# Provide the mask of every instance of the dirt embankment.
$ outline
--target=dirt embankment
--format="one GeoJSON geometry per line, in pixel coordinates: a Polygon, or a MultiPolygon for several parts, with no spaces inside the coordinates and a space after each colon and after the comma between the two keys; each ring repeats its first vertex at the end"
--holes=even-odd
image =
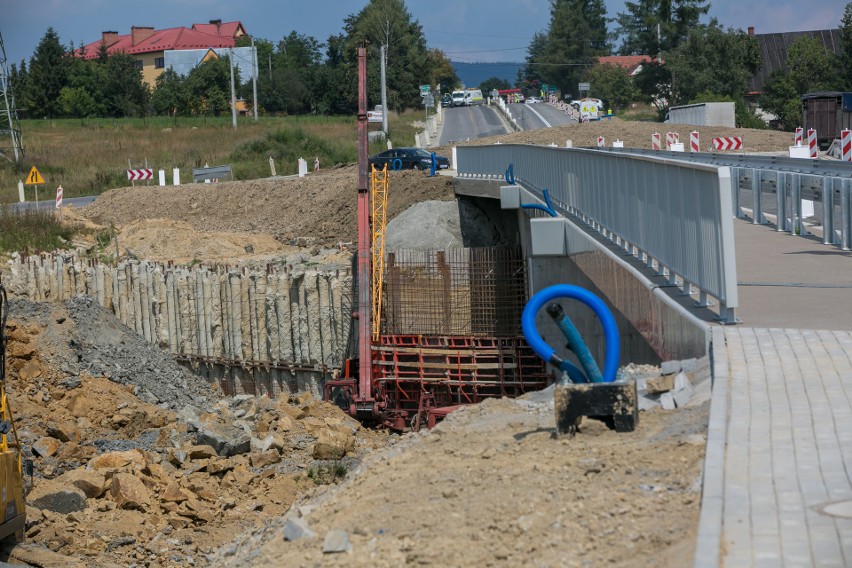
{"type": "Polygon", "coordinates": [[[206,556],[241,532],[286,512],[292,502],[315,487],[345,476],[367,452],[387,444],[387,433],[369,431],[329,403],[312,400],[309,394],[278,400],[246,396],[223,399],[219,390],[180,366],[85,298],[58,304],[37,304],[15,299],[10,305],[7,388],[26,458],[34,459],[36,473],[32,485],[28,479],[26,544],[3,552],[13,560],[39,566],[170,566],[206,565],[206,556]]]}

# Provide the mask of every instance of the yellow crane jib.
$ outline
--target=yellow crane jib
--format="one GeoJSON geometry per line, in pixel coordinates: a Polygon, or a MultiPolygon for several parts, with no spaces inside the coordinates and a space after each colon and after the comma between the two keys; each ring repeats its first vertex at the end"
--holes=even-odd
{"type": "Polygon", "coordinates": [[[384,272],[385,260],[385,238],[388,189],[388,176],[387,163],[382,170],[378,170],[372,165],[371,180],[372,247],[371,302],[372,308],[372,341],[378,341],[380,337],[380,329],[384,272]]]}

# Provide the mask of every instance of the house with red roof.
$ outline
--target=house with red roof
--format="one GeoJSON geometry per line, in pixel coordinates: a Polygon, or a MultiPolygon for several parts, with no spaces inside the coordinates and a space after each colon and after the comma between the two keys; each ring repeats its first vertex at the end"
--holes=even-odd
{"type": "Polygon", "coordinates": [[[122,35],[114,31],[102,31],[102,38],[83,47],[76,53],[86,59],[92,59],[97,57],[102,45],[106,45],[108,53],[124,52],[135,57],[137,64],[142,71],[143,79],[149,86],[153,87],[158,76],[165,71],[165,52],[173,50],[189,50],[234,47],[236,38],[246,35],[246,31],[240,22],[223,22],[219,20],[212,20],[206,24],[193,24],[191,28],[179,27],[157,30],[152,27],[132,26],[131,33],[122,35]]]}
{"type": "Polygon", "coordinates": [[[631,77],[637,75],[642,69],[644,64],[652,62],[654,59],[646,55],[631,55],[629,56],[604,56],[597,59],[598,63],[602,65],[614,65],[626,69],[628,73],[631,77]]]}

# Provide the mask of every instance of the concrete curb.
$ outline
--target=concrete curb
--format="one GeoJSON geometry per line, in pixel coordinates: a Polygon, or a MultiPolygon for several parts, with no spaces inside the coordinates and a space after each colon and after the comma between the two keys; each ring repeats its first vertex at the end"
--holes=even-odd
{"type": "Polygon", "coordinates": [[[725,453],[728,418],[728,401],[729,373],[725,334],[724,328],[714,327],[712,331],[710,352],[712,380],[712,395],[704,462],[701,508],[695,551],[694,568],[718,568],[721,563],[721,554],[724,502],[724,487],[725,453]]]}

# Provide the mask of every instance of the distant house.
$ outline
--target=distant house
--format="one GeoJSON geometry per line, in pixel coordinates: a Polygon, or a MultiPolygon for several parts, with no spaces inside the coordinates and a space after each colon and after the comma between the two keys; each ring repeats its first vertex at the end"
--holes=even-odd
{"type": "Polygon", "coordinates": [[[240,22],[223,22],[219,20],[212,20],[207,24],[193,24],[192,28],[180,27],[156,30],[152,27],[131,26],[131,34],[121,35],[114,31],[102,32],[102,38],[83,47],[76,53],[86,59],[92,59],[97,57],[102,45],[106,45],[108,53],[123,52],[136,58],[136,63],[142,71],[143,79],[149,86],[153,87],[157,78],[166,68],[165,51],[203,50],[234,47],[236,39],[247,34],[240,22]]]}
{"type": "Polygon", "coordinates": [[[632,55],[630,56],[605,56],[597,58],[597,62],[602,65],[611,65],[620,67],[626,70],[631,77],[637,75],[642,69],[644,65],[654,60],[646,55],[632,55]]]}
{"type": "Polygon", "coordinates": [[[747,96],[757,96],[761,94],[771,73],[777,70],[785,70],[789,46],[803,36],[812,37],[824,45],[827,50],[836,54],[840,54],[840,29],[834,29],[763,34],[755,34],[755,27],[748,27],[748,34],[756,38],[759,45],[761,57],[761,66],[753,76],[747,91],[747,96]]]}

